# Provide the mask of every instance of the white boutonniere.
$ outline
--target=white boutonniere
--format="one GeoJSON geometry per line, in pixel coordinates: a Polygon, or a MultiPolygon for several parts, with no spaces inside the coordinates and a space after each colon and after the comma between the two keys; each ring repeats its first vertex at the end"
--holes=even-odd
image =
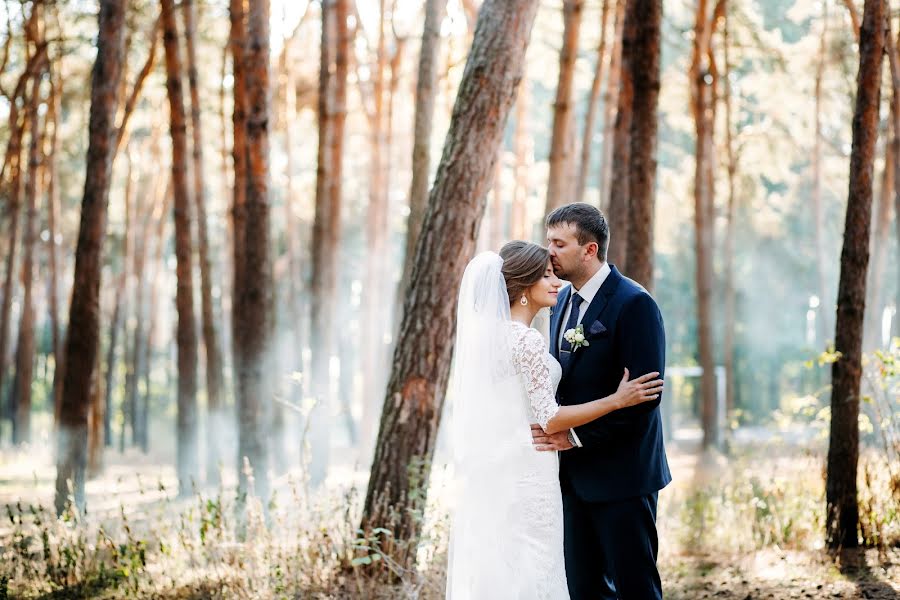
{"type": "Polygon", "coordinates": [[[569,342],[572,347],[572,352],[574,352],[582,346],[586,347],[590,345],[586,339],[584,333],[583,325],[579,324],[577,327],[566,330],[563,335],[564,339],[569,342]]]}

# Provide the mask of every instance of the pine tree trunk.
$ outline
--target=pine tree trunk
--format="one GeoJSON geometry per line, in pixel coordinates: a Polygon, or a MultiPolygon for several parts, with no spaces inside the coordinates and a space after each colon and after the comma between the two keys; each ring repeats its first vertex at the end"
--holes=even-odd
{"type": "Polygon", "coordinates": [[[430,151],[437,87],[438,54],[440,47],[440,27],[446,10],[447,0],[426,0],[424,22],[417,74],[412,157],[412,179],[409,198],[409,211],[404,258],[404,268],[397,296],[398,303],[407,290],[412,271],[415,249],[427,205],[430,171],[430,151]]]}
{"type": "Polygon", "coordinates": [[[575,63],[578,52],[578,44],[584,0],[563,0],[563,15],[564,21],[563,44],[560,52],[557,88],[554,106],[552,132],[550,146],[546,209],[548,214],[555,208],[572,200],[572,177],[574,173],[573,86],[575,63]]]}
{"type": "Polygon", "coordinates": [[[883,0],[865,0],[860,34],[860,63],[857,81],[858,87],[854,112],[848,198],[837,303],[835,349],[842,355],[832,366],[831,424],[826,477],[826,541],[830,547],[850,548],[858,546],[858,527],[857,472],[859,452],[859,427],[858,423],[861,369],[861,356],[871,215],[873,168],[879,111],[882,56],[885,42],[885,6],[883,0]]]}
{"type": "MultiPolygon", "coordinates": [[[[393,360],[363,513],[363,529],[384,524],[392,530],[395,539],[416,542],[422,523],[414,514],[425,505],[428,476],[449,373],[455,317],[455,303],[445,299],[455,298],[465,265],[473,251],[504,128],[524,68],[524,57],[537,7],[537,0],[486,0],[480,11],[472,45],[461,82],[445,144],[416,251],[416,259],[393,360]]],[[[410,564],[416,559],[414,550],[401,559],[410,564]]]]}
{"type": "Polygon", "coordinates": [[[235,394],[237,394],[242,349],[237,342],[237,329],[239,325],[234,317],[240,310],[238,304],[240,300],[238,290],[243,289],[245,252],[244,247],[244,237],[246,216],[247,162],[247,117],[248,111],[246,91],[246,74],[245,57],[247,41],[244,4],[244,0],[230,0],[229,5],[230,28],[229,45],[231,50],[233,77],[233,114],[232,119],[233,141],[232,150],[234,177],[233,195],[231,212],[233,261],[232,328],[232,356],[235,394]]]}
{"type": "Polygon", "coordinates": [[[348,0],[327,0],[323,5],[323,21],[321,47],[319,93],[319,135],[317,165],[316,202],[312,244],[311,327],[310,345],[312,352],[311,376],[313,397],[318,405],[310,414],[313,451],[310,478],[314,486],[323,482],[327,472],[330,449],[331,408],[328,403],[329,363],[334,349],[332,341],[335,317],[341,314],[334,310],[337,294],[338,250],[340,246],[340,236],[343,124],[345,119],[347,67],[349,47],[349,37],[346,23],[349,10],[348,0]]]}
{"type": "Polygon", "coordinates": [[[86,176],[78,240],[75,257],[74,281],[69,318],[69,331],[66,338],[65,369],[57,447],[56,510],[61,514],[69,500],[68,485],[72,482],[75,504],[84,509],[84,489],[87,454],[87,432],[92,378],[99,348],[99,292],[101,281],[101,259],[105,230],[112,161],[114,155],[116,94],[120,83],[124,50],[124,0],[100,0],[98,47],[92,79],[86,176]]]}
{"type": "Polygon", "coordinates": [[[617,0],[613,32],[613,46],[611,50],[610,65],[606,90],[604,97],[603,140],[600,169],[599,170],[598,187],[600,191],[600,208],[606,212],[610,210],[610,205],[614,148],[616,147],[614,138],[618,109],[621,67],[624,19],[626,0],[617,0]]]}
{"type": "Polygon", "coordinates": [[[238,303],[241,310],[235,317],[239,336],[236,341],[243,348],[237,400],[239,420],[239,488],[243,494],[251,491],[242,462],[247,460],[253,471],[256,493],[265,503],[269,498],[267,436],[272,395],[270,362],[272,346],[272,286],[269,247],[269,200],[268,196],[270,108],[268,99],[269,81],[269,0],[250,0],[248,12],[248,41],[246,59],[246,89],[249,111],[247,115],[248,173],[246,200],[245,259],[246,275],[238,303]]]}
{"type": "MultiPolygon", "coordinates": [[[[124,326],[123,321],[127,321],[127,287],[129,265],[131,261],[131,243],[134,221],[132,217],[134,202],[134,182],[133,165],[130,153],[126,152],[128,165],[125,184],[124,205],[125,217],[122,253],[122,269],[117,278],[113,300],[114,308],[110,326],[109,345],[107,350],[104,392],[104,445],[110,448],[113,444],[112,421],[113,406],[112,397],[115,377],[119,332],[124,326]]],[[[127,394],[121,405],[122,417],[120,425],[119,451],[124,452],[126,445],[126,428],[129,423],[128,419],[127,394]]],[[[132,431],[132,443],[134,437],[132,431]]]]}
{"type": "Polygon", "coordinates": [[[188,77],[191,102],[192,158],[193,172],[193,194],[196,210],[200,272],[201,280],[202,331],[206,362],[205,366],[207,409],[207,482],[214,485],[218,483],[218,465],[222,460],[222,450],[220,446],[221,416],[223,401],[222,395],[224,386],[221,347],[216,326],[212,294],[212,269],[209,246],[206,207],[205,179],[203,173],[203,142],[201,116],[201,107],[195,43],[196,34],[194,0],[184,0],[182,6],[185,25],[188,77]]]}
{"type": "Polygon", "coordinates": [[[57,231],[60,220],[60,195],[58,181],[59,127],[62,116],[61,99],[63,93],[61,77],[51,67],[50,72],[50,98],[48,102],[48,121],[53,123],[50,138],[50,147],[43,159],[46,165],[45,174],[48,200],[47,219],[49,236],[48,245],[49,289],[49,307],[54,361],[53,390],[54,428],[58,429],[64,367],[63,334],[59,311],[59,261],[57,248],[61,233],[57,231]]]}
{"type": "Polygon", "coordinates": [[[182,70],[173,0],[161,0],[161,11],[165,52],[172,146],[172,179],[174,198],[175,250],[177,261],[177,279],[176,304],[178,319],[176,336],[178,370],[177,411],[177,467],[180,495],[187,495],[198,478],[197,389],[197,361],[198,347],[193,300],[193,279],[190,198],[186,174],[187,152],[186,125],[181,76],[182,70]]]}
{"type": "MultiPolygon", "coordinates": [[[[724,252],[724,321],[723,358],[726,381],[726,419],[730,420],[735,407],[735,348],[736,314],[735,267],[735,253],[734,240],[736,233],[735,221],[736,195],[737,156],[735,152],[733,133],[731,73],[732,69],[730,61],[730,17],[726,4],[726,15],[723,25],[723,42],[725,68],[723,101],[725,109],[725,148],[727,160],[728,186],[728,197],[725,217],[724,252]]],[[[730,431],[730,427],[726,427],[726,433],[730,431]]]]}
{"type": "MultiPolygon", "coordinates": [[[[19,221],[21,209],[21,170],[22,148],[21,144],[25,123],[18,125],[18,117],[15,121],[11,120],[13,127],[7,153],[10,169],[10,179],[8,195],[9,228],[8,236],[9,242],[6,257],[6,268],[3,292],[3,300],[0,317],[0,404],[7,397],[3,385],[7,370],[9,354],[8,349],[12,301],[13,297],[16,262],[16,254],[18,250],[19,221]]],[[[4,404],[3,416],[8,416],[11,422],[15,422],[12,404],[4,404]]]]}
{"type": "Polygon", "coordinates": [[[660,45],[662,10],[662,0],[632,0],[627,5],[625,18],[623,44],[623,71],[627,71],[633,86],[633,99],[630,137],[629,182],[629,207],[627,247],[626,252],[629,276],[649,290],[653,290],[655,195],[657,132],[657,111],[660,86],[660,45]]]}
{"type": "Polygon", "coordinates": [[[592,150],[597,111],[599,107],[599,100],[602,84],[606,51],[607,24],[610,0],[602,0],[600,24],[600,39],[597,50],[595,69],[588,101],[588,106],[582,136],[580,162],[574,200],[580,202],[584,201],[584,197],[588,172],[590,168],[592,150]]]}
{"type": "Polygon", "coordinates": [[[716,80],[710,60],[711,40],[718,13],[724,6],[721,0],[710,18],[708,0],[700,0],[697,9],[690,72],[691,107],[695,123],[695,136],[696,142],[694,184],[694,213],[696,265],[695,280],[697,297],[699,362],[702,369],[701,382],[701,408],[704,450],[716,444],[718,415],[717,411],[712,319],[713,267],[714,238],[713,233],[713,207],[714,197],[711,174],[713,129],[715,125],[715,110],[714,101],[716,80]]]}
{"type": "Polygon", "coordinates": [[[31,442],[31,389],[35,350],[35,328],[34,321],[35,311],[33,298],[34,260],[34,249],[36,242],[38,180],[41,163],[42,135],[38,111],[40,101],[40,72],[33,80],[28,107],[28,119],[30,127],[30,137],[25,197],[26,210],[23,235],[23,255],[21,275],[23,289],[21,313],[16,352],[16,411],[13,430],[13,444],[19,444],[31,442]]]}
{"type": "Polygon", "coordinates": [[[607,256],[609,262],[616,265],[621,272],[627,273],[628,266],[627,253],[628,248],[630,207],[630,178],[629,174],[634,95],[633,73],[626,67],[624,51],[624,25],[629,7],[635,0],[625,0],[626,7],[622,17],[623,23],[621,49],[618,68],[618,79],[617,106],[612,142],[612,168],[609,183],[609,194],[607,218],[610,225],[610,238],[607,256]]]}

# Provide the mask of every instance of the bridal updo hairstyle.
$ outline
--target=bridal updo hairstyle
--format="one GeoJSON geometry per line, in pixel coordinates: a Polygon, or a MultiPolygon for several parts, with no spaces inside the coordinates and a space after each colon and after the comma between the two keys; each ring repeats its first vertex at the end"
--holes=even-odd
{"type": "Polygon", "coordinates": [[[506,283],[510,304],[519,300],[526,290],[541,280],[546,270],[550,256],[549,250],[537,244],[525,241],[511,241],[504,245],[499,254],[503,260],[502,273],[506,283]]]}

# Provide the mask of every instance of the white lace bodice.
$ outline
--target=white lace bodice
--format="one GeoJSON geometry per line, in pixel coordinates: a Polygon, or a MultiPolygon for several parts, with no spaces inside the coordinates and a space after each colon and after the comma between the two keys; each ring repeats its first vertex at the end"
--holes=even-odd
{"type": "Polygon", "coordinates": [[[555,397],[555,391],[561,379],[562,371],[560,364],[547,350],[548,343],[538,331],[519,322],[512,321],[513,333],[513,362],[522,380],[535,421],[544,429],[559,410],[555,397]]]}

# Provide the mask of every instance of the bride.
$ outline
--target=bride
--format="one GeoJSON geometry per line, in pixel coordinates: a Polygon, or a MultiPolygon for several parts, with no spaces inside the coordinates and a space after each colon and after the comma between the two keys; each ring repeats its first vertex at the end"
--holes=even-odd
{"type": "Polygon", "coordinates": [[[531,324],[540,309],[554,306],[562,283],[553,273],[548,249],[529,242],[515,241],[507,243],[498,254],[484,251],[468,264],[460,288],[454,367],[451,379],[453,456],[458,492],[452,518],[446,597],[451,600],[511,599],[522,600],[568,600],[563,551],[563,514],[556,453],[534,450],[529,425],[536,422],[548,433],[560,432],[586,423],[616,410],[657,398],[663,387],[655,372],[629,381],[627,369],[615,394],[576,406],[558,406],[554,394],[561,377],[561,365],[548,353],[548,342],[531,324]]]}

